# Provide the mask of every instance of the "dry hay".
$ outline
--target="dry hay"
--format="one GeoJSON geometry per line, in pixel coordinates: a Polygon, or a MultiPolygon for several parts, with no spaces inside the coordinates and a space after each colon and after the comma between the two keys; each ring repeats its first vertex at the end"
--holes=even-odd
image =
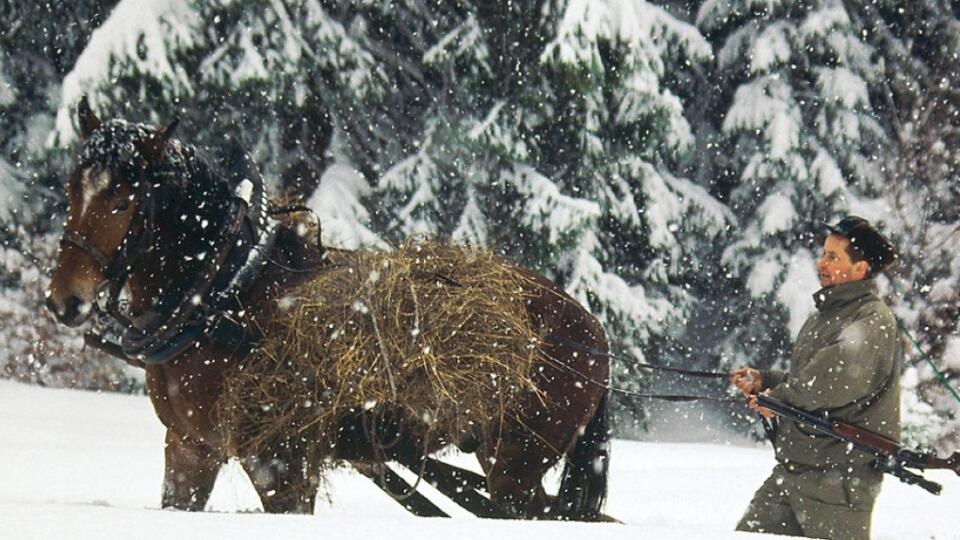
{"type": "Polygon", "coordinates": [[[240,456],[262,455],[262,451],[280,441],[293,441],[313,464],[330,455],[340,420],[361,412],[370,417],[402,417],[405,430],[426,444],[457,441],[464,433],[472,433],[491,418],[502,418],[523,397],[537,391],[530,377],[540,337],[525,308],[532,287],[517,270],[485,251],[430,242],[405,243],[393,252],[364,251],[333,254],[334,265],[281,299],[278,313],[264,330],[267,340],[227,379],[226,392],[218,405],[231,444],[240,456]]]}

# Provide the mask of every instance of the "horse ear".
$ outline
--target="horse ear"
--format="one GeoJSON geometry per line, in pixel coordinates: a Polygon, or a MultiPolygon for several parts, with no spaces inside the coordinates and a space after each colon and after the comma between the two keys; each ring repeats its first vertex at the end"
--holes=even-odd
{"type": "Polygon", "coordinates": [[[147,139],[144,145],[143,152],[146,158],[152,160],[159,160],[162,156],[167,143],[180,122],[180,118],[176,118],[164,128],[153,131],[147,139]]]}
{"type": "Polygon", "coordinates": [[[90,106],[86,95],[84,95],[79,102],[77,109],[78,121],[81,137],[85,139],[91,135],[95,130],[99,128],[101,124],[100,120],[93,111],[90,106]]]}

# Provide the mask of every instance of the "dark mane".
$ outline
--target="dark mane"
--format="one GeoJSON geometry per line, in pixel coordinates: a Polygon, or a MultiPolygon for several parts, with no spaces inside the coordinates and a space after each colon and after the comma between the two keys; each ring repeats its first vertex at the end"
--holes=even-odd
{"type": "MultiPolygon", "coordinates": [[[[165,147],[162,161],[150,162],[140,151],[147,143],[156,128],[144,124],[115,119],[106,122],[85,141],[76,161],[79,169],[91,168],[110,171],[114,177],[136,181],[140,176],[140,170],[146,162],[146,177],[155,183],[155,189],[162,192],[160,211],[196,213],[198,208],[202,211],[205,206],[219,206],[226,201],[233,187],[228,185],[226,176],[212,166],[207,158],[195,147],[172,139],[165,147]]],[[[209,208],[215,212],[218,208],[209,208]]]]}
{"type": "Polygon", "coordinates": [[[217,235],[230,210],[234,187],[229,177],[216,168],[193,146],[172,139],[166,142],[161,160],[151,160],[142,152],[157,129],[151,126],[115,119],[106,122],[89,136],[78,155],[77,168],[109,171],[113,182],[125,182],[136,188],[141,181],[149,182],[145,192],[153,199],[152,219],[157,225],[148,225],[155,233],[151,238],[152,245],[142,263],[157,270],[148,278],[160,292],[153,300],[153,308],[162,312],[177,304],[203,268],[202,260],[214,244],[217,235]],[[172,246],[166,250],[153,249],[161,245],[172,246]]]}

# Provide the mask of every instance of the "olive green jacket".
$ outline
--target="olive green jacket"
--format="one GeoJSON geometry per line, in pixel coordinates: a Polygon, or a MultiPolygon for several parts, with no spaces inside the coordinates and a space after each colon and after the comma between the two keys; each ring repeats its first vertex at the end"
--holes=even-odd
{"type": "MultiPolygon", "coordinates": [[[[878,296],[874,279],[867,279],[822,289],[814,294],[817,312],[806,321],[794,344],[789,373],[764,372],[764,386],[771,389],[771,396],[808,411],[828,413],[829,418],[846,422],[900,440],[900,390],[899,379],[903,358],[903,348],[895,318],[889,308],[878,296]]],[[[780,421],[775,432],[777,461],[819,469],[827,469],[842,466],[861,466],[875,460],[874,456],[851,448],[848,444],[791,421],[780,421]]]]}

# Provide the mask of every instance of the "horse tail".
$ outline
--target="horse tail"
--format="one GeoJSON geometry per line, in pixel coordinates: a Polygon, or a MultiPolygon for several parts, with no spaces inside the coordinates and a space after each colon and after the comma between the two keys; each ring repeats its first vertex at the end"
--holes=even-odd
{"type": "Polygon", "coordinates": [[[610,450],[609,423],[607,407],[608,395],[605,393],[594,415],[577,441],[574,448],[565,465],[557,499],[558,513],[563,519],[582,521],[592,521],[601,516],[601,510],[607,495],[607,488],[610,450]]]}

